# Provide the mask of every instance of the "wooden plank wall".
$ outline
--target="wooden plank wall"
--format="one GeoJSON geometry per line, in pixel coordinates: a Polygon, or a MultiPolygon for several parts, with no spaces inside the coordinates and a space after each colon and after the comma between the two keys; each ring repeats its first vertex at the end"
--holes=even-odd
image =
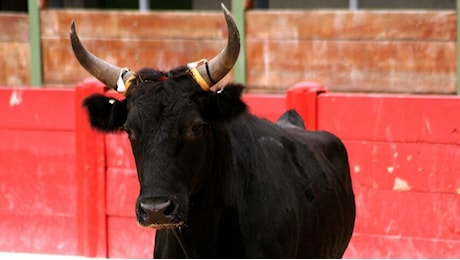
{"type": "Polygon", "coordinates": [[[261,91],[268,89],[283,93],[287,87],[301,81],[319,81],[331,91],[351,92],[394,92],[417,93],[454,93],[456,80],[456,17],[455,12],[401,11],[293,11],[287,12],[270,11],[266,12],[248,12],[247,20],[248,84],[261,91]]]}
{"type": "Polygon", "coordinates": [[[221,14],[214,12],[200,12],[196,13],[186,12],[155,12],[149,13],[109,11],[105,12],[87,11],[42,11],[42,30],[44,81],[49,85],[56,85],[65,84],[72,85],[90,75],[78,64],[73,55],[68,38],[71,20],[75,21],[77,32],[87,48],[97,56],[121,67],[128,67],[135,70],[145,67],[153,67],[159,69],[166,70],[205,58],[211,58],[221,50],[225,43],[226,27],[221,14]]]}
{"type": "Polygon", "coordinates": [[[30,53],[29,32],[28,17],[26,14],[10,13],[0,13],[0,82],[0,86],[27,86],[31,84],[30,73],[30,53]]]}
{"type": "MultiPolygon", "coordinates": [[[[249,93],[275,93],[284,94],[287,88],[301,81],[318,81],[334,92],[378,92],[451,94],[456,92],[456,13],[451,11],[360,11],[356,12],[331,10],[325,11],[271,11],[250,11],[246,12],[247,68],[247,81],[249,93]]],[[[144,13],[124,11],[43,10],[41,14],[43,69],[44,84],[48,86],[72,86],[89,76],[78,64],[71,52],[68,35],[71,20],[75,20],[79,34],[87,47],[97,55],[115,64],[136,69],[146,66],[167,70],[173,67],[203,58],[211,58],[223,47],[226,31],[221,12],[154,12],[144,13]]],[[[0,73],[0,85],[28,85],[30,80],[29,73],[29,54],[27,16],[0,14],[0,28],[4,33],[0,37],[0,65],[4,68],[0,73]]],[[[233,79],[231,74],[225,81],[233,79]]]]}

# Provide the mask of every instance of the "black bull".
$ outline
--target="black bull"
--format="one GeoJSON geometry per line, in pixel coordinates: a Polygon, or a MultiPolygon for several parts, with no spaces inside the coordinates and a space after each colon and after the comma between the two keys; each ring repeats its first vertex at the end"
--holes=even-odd
{"type": "MultiPolygon", "coordinates": [[[[167,72],[150,69],[143,69],[135,73],[130,72],[128,80],[121,75],[127,71],[121,69],[119,77],[127,84],[126,99],[117,100],[98,94],[89,97],[83,102],[89,113],[91,125],[96,129],[107,132],[125,130],[128,134],[136,163],[140,187],[140,191],[136,204],[136,215],[139,225],[157,228],[154,256],[178,258],[186,257],[201,258],[338,258],[342,256],[350,240],[353,231],[355,216],[355,207],[346,149],[337,137],[325,131],[308,131],[304,129],[302,120],[295,111],[287,111],[276,124],[252,115],[241,98],[244,87],[237,84],[228,84],[220,91],[203,91],[203,84],[189,68],[184,66],[167,72]]],[[[208,76],[216,75],[215,68],[207,69],[208,76]]],[[[115,85],[116,79],[111,79],[110,84],[115,85]]]]}

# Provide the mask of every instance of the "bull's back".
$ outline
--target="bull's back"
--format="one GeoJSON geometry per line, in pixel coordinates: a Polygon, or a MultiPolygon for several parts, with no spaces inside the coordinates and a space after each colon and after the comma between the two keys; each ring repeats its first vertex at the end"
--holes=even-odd
{"type": "Polygon", "coordinates": [[[326,131],[310,131],[306,129],[303,119],[294,109],[290,109],[281,115],[276,124],[281,127],[293,137],[296,143],[300,144],[300,149],[305,149],[313,151],[317,156],[323,157],[318,160],[325,159],[334,165],[336,165],[338,175],[343,178],[344,181],[351,182],[349,170],[348,154],[344,145],[340,139],[335,135],[326,131]]]}
{"type": "Polygon", "coordinates": [[[276,123],[280,126],[284,128],[298,128],[305,129],[305,126],[304,121],[297,111],[293,109],[290,109],[281,115],[279,119],[278,119],[276,123]]]}

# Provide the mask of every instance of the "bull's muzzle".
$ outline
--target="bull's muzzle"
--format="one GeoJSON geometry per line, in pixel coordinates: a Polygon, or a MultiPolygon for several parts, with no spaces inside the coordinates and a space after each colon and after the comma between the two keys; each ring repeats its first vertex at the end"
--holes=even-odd
{"type": "Polygon", "coordinates": [[[164,228],[171,228],[180,226],[182,223],[182,221],[178,219],[178,203],[170,199],[162,197],[157,198],[152,198],[140,199],[137,204],[136,209],[137,220],[140,225],[146,227],[151,227],[159,229],[164,228]]]}

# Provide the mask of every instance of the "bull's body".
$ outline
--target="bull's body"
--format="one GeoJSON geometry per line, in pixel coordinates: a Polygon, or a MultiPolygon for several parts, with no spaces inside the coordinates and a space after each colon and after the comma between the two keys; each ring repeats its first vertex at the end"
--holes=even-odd
{"type": "Polygon", "coordinates": [[[354,220],[354,202],[350,179],[347,155],[342,143],[334,136],[325,132],[312,132],[290,125],[283,127],[255,117],[246,112],[230,121],[212,125],[212,132],[206,141],[209,146],[205,156],[196,160],[197,164],[205,163],[208,172],[205,183],[197,193],[191,194],[189,215],[182,228],[174,230],[158,230],[156,236],[155,257],[230,258],[336,258],[341,257],[346,248],[352,233],[354,220]]]}

